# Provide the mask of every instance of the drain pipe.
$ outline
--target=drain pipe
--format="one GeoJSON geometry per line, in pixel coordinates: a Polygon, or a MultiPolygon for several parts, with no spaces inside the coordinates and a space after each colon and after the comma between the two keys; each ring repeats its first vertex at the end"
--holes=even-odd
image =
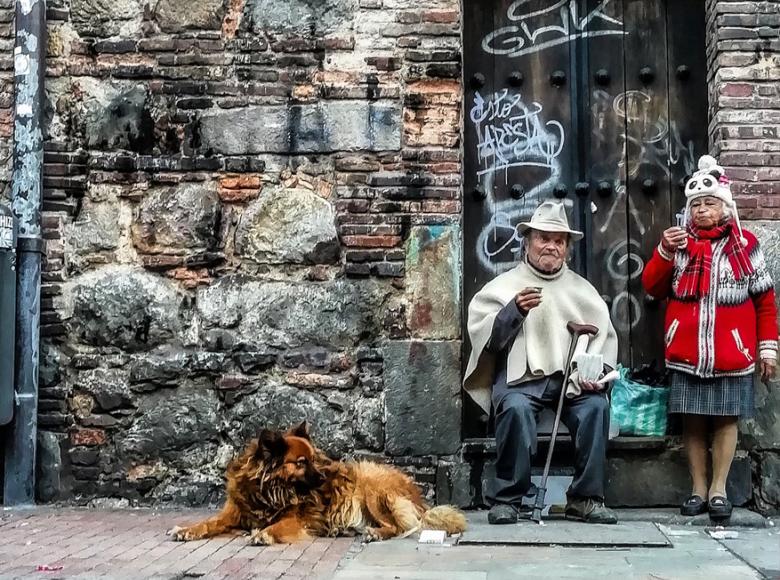
{"type": "Polygon", "coordinates": [[[43,148],[42,132],[46,37],[45,0],[15,0],[16,39],[14,53],[15,97],[13,192],[12,208],[17,221],[17,309],[15,403],[14,421],[7,434],[5,453],[4,504],[8,506],[32,504],[35,498],[35,471],[40,320],[40,290],[43,243],[41,231],[43,148]]]}

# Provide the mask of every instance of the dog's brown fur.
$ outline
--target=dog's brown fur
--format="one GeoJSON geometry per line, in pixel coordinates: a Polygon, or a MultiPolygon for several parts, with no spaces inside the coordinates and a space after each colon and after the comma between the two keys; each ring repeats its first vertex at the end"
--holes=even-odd
{"type": "Polygon", "coordinates": [[[257,544],[289,543],[317,536],[330,536],[361,533],[369,540],[381,540],[400,535],[407,535],[419,529],[442,529],[451,534],[465,531],[466,523],[462,512],[451,506],[428,507],[423,500],[418,487],[410,478],[394,467],[367,462],[347,463],[330,460],[311,443],[305,422],[284,434],[264,430],[258,439],[252,441],[238,458],[232,461],[227,470],[227,501],[218,515],[188,527],[176,527],[169,532],[178,540],[195,540],[210,537],[233,530],[251,531],[251,542],[257,544]]]}

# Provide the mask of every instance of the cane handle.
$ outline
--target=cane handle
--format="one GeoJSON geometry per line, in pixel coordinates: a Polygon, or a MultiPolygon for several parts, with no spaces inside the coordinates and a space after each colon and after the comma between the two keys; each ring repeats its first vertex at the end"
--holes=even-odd
{"type": "Polygon", "coordinates": [[[599,330],[596,326],[589,324],[581,324],[571,321],[567,323],[567,328],[570,333],[576,336],[585,335],[594,335],[598,334],[599,330]]]}

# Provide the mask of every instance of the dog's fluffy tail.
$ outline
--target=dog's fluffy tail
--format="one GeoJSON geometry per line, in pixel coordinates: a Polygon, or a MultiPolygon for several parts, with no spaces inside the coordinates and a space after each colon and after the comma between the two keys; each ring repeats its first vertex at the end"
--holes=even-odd
{"type": "Polygon", "coordinates": [[[422,529],[442,530],[446,531],[448,535],[465,532],[467,525],[466,518],[464,513],[456,507],[451,505],[442,505],[431,508],[422,515],[421,524],[422,529]]]}

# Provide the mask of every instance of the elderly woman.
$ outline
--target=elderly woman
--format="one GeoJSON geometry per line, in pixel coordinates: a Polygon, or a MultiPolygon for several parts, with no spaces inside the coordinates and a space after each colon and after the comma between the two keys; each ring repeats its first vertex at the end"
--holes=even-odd
{"type": "Polygon", "coordinates": [[[692,494],[681,506],[681,514],[691,516],[709,511],[711,519],[728,518],[733,510],[726,494],[726,482],[736,447],[738,418],[753,416],[753,376],[758,358],[762,379],[766,381],[775,374],[778,349],[777,315],[773,285],[756,237],[741,228],[728,180],[714,158],[705,155],[699,162],[699,169],[686,184],[685,222],[690,221],[686,230],[678,227],[667,228],[643,274],[643,283],[648,294],[659,299],[667,299],[665,343],[666,366],[671,372],[670,412],[683,414],[684,441],[692,480],[692,494]],[[712,482],[707,485],[708,434],[710,423],[712,427],[712,482]]]}

